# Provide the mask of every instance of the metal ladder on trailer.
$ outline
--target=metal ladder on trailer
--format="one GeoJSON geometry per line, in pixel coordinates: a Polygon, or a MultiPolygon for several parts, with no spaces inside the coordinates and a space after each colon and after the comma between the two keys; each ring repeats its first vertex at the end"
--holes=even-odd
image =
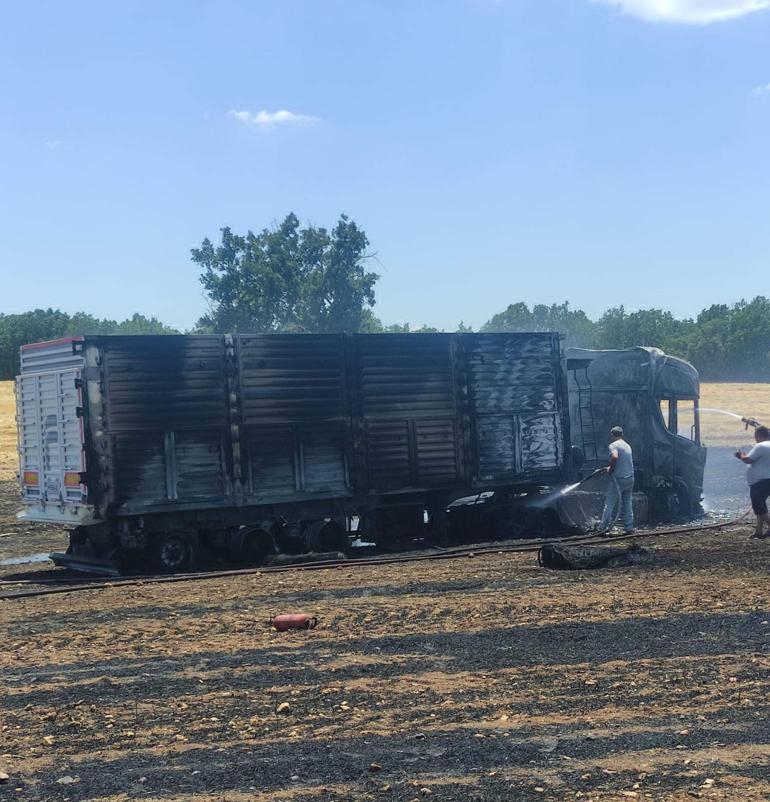
{"type": "Polygon", "coordinates": [[[593,389],[588,373],[588,369],[591,363],[591,359],[568,359],[567,368],[572,374],[577,391],[577,417],[580,434],[580,445],[583,451],[585,462],[589,464],[599,462],[602,458],[598,450],[598,440],[594,423],[593,408],[593,389]]]}

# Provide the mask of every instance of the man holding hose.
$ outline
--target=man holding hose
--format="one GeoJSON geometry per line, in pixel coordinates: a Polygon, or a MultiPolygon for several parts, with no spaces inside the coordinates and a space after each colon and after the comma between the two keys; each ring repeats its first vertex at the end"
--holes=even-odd
{"type": "Polygon", "coordinates": [[[770,538],[770,516],[767,501],[770,496],[770,430],[765,426],[760,425],[755,430],[754,436],[756,444],[747,454],[741,451],[736,451],[735,456],[749,466],[747,470],[747,481],[749,485],[751,504],[756,517],[756,525],[753,538],[770,538]],[[762,527],[765,522],[768,526],[768,531],[764,532],[762,527]]]}
{"type": "Polygon", "coordinates": [[[620,503],[620,514],[623,518],[624,534],[631,534],[634,530],[633,502],[634,472],[633,455],[631,447],[623,438],[624,432],[622,427],[614,426],[610,433],[613,439],[609,446],[610,459],[609,465],[601,470],[613,479],[610,483],[606,498],[601,522],[599,526],[600,532],[609,530],[615,519],[616,506],[620,503]]]}

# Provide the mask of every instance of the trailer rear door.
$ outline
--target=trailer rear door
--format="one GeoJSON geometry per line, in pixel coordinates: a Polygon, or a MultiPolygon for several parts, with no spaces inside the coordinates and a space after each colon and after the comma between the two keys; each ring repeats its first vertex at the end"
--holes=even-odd
{"type": "Polygon", "coordinates": [[[65,523],[77,523],[91,512],[85,507],[86,493],[82,419],[80,415],[82,408],[80,384],[80,370],[75,367],[23,374],[16,378],[18,440],[20,466],[19,479],[22,499],[28,509],[19,516],[24,518],[65,523]]]}

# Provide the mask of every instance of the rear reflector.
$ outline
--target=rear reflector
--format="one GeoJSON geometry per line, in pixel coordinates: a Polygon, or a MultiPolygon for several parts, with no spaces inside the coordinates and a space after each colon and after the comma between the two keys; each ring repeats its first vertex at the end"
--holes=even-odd
{"type": "Polygon", "coordinates": [[[23,483],[28,486],[37,486],[39,483],[39,475],[37,471],[24,471],[23,476],[23,483]]]}
{"type": "Polygon", "coordinates": [[[80,474],[77,472],[65,472],[64,477],[64,483],[65,487],[78,487],[80,484],[80,474]]]}

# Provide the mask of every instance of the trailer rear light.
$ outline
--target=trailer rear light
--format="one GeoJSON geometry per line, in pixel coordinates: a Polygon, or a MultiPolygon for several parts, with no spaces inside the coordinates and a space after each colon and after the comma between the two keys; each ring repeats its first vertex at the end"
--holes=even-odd
{"type": "Polygon", "coordinates": [[[24,485],[29,486],[38,486],[39,482],[39,475],[38,471],[23,471],[23,481],[24,485]]]}
{"type": "Polygon", "coordinates": [[[83,477],[81,473],[77,472],[71,472],[69,471],[64,473],[64,483],[65,487],[78,487],[82,482],[83,477]]]}

